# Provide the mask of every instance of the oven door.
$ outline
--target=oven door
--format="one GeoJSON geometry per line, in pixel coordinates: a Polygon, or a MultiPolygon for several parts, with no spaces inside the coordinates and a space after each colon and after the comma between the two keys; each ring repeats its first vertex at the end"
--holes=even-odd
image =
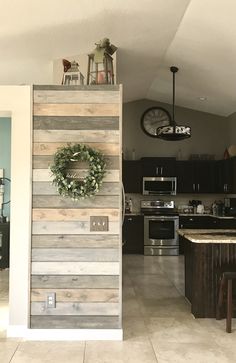
{"type": "Polygon", "coordinates": [[[177,230],[179,227],[179,216],[144,216],[144,245],[149,246],[178,246],[178,237],[177,230]]]}

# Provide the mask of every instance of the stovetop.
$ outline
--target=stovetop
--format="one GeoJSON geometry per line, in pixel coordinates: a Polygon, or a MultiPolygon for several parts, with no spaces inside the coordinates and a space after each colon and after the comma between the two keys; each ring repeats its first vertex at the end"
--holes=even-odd
{"type": "Polygon", "coordinates": [[[170,201],[156,200],[157,201],[149,200],[142,200],[141,203],[141,212],[146,215],[154,215],[152,214],[159,215],[178,215],[177,209],[175,208],[174,201],[170,201]]]}

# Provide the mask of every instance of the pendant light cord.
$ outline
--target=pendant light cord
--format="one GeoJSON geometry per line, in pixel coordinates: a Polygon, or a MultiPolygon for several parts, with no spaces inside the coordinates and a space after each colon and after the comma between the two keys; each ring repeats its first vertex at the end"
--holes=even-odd
{"type": "Polygon", "coordinates": [[[176,127],[175,116],[175,74],[178,70],[178,68],[174,66],[171,66],[170,69],[173,74],[173,99],[172,114],[172,118],[171,122],[172,126],[176,127]]]}

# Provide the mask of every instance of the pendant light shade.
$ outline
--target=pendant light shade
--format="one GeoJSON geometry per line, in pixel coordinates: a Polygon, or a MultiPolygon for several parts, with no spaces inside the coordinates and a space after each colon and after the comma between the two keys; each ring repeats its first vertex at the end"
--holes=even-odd
{"type": "Polygon", "coordinates": [[[173,110],[172,114],[172,118],[169,125],[165,126],[160,126],[162,127],[157,128],[157,137],[164,140],[171,141],[178,141],[191,137],[191,129],[189,126],[177,125],[175,121],[175,73],[178,72],[178,68],[174,66],[170,66],[170,70],[173,74],[173,103],[172,110],[173,110]]]}

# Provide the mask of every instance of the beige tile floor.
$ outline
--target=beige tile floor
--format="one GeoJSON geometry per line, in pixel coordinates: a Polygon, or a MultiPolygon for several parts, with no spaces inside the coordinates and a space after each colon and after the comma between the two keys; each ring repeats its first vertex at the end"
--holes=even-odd
{"type": "Polygon", "coordinates": [[[236,319],[233,323],[234,329],[232,334],[225,333],[225,320],[217,321],[213,319],[194,319],[190,313],[190,307],[183,297],[184,286],[183,263],[183,257],[155,257],[131,255],[123,258],[123,318],[124,342],[32,342],[6,338],[5,331],[7,326],[8,270],[0,271],[0,363],[63,363],[158,363],[227,363],[236,362],[236,319]]]}

